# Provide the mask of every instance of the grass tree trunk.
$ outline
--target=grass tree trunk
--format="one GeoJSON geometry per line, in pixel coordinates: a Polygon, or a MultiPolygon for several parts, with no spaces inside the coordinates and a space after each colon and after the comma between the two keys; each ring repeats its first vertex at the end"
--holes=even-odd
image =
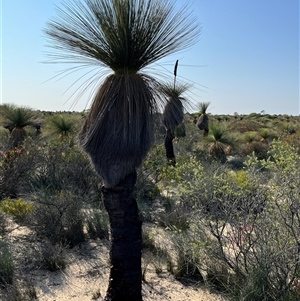
{"type": "Polygon", "coordinates": [[[170,129],[168,129],[166,134],[164,144],[165,144],[166,156],[169,164],[174,165],[176,164],[175,156],[174,151],[173,143],[174,135],[170,129]]]}
{"type": "Polygon", "coordinates": [[[141,251],[142,239],[142,226],[136,201],[133,195],[133,191],[136,180],[136,171],[128,176],[116,186],[108,189],[102,186],[102,190],[104,204],[109,216],[111,236],[110,264],[111,264],[108,289],[106,294],[105,301],[123,301],[127,300],[134,301],[142,301],[142,293],[141,251]]]}

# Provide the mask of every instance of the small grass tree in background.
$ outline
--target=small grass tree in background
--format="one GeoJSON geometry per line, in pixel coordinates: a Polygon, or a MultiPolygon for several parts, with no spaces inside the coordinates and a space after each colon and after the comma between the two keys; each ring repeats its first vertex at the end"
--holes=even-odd
{"type": "MultiPolygon", "coordinates": [[[[195,43],[200,31],[197,23],[185,6],[177,11],[172,1],[148,0],[88,0],[82,1],[63,1],[63,8],[58,10],[58,18],[49,22],[45,32],[54,51],[52,58],[56,61],[79,63],[78,69],[84,66],[108,67],[113,72],[106,77],[101,85],[97,82],[99,79],[98,74],[95,80],[98,87],[89,112],[80,134],[81,145],[89,155],[97,172],[103,181],[103,200],[109,215],[112,245],[110,255],[111,266],[108,289],[104,300],[121,301],[125,300],[138,301],[142,300],[141,289],[142,274],[141,269],[141,223],[136,202],[133,196],[133,192],[137,177],[136,170],[146,156],[153,142],[153,114],[158,106],[158,101],[162,99],[157,90],[159,85],[157,80],[142,71],[146,67],[164,57],[187,48],[195,43]]],[[[92,84],[92,80],[87,83],[88,87],[92,84]]]]}
{"type": "Polygon", "coordinates": [[[20,147],[23,142],[27,136],[27,133],[25,129],[28,126],[35,126],[41,123],[40,118],[36,111],[26,107],[19,107],[12,104],[5,104],[0,107],[1,111],[0,114],[2,117],[2,125],[10,131],[11,141],[11,147],[20,147]]]}
{"type": "Polygon", "coordinates": [[[227,125],[223,123],[212,123],[209,128],[210,128],[210,133],[206,138],[206,140],[209,144],[209,153],[213,159],[215,159],[221,162],[221,163],[225,163],[227,161],[226,154],[226,150],[225,152],[226,147],[232,146],[234,143],[234,137],[230,135],[227,125]]]}
{"type": "Polygon", "coordinates": [[[169,83],[162,84],[160,88],[163,94],[164,94],[168,97],[168,101],[165,107],[162,118],[163,125],[165,126],[166,131],[165,138],[164,142],[165,146],[167,160],[171,165],[175,165],[176,162],[173,145],[173,140],[175,136],[175,131],[176,127],[183,123],[184,115],[184,108],[188,103],[186,99],[181,95],[189,89],[189,85],[180,83],[175,84],[169,83]]]}
{"type": "Polygon", "coordinates": [[[76,126],[75,128],[76,121],[71,116],[63,115],[54,115],[49,118],[48,123],[48,133],[52,135],[57,135],[60,140],[64,140],[65,138],[69,138],[70,136],[71,135],[76,133],[76,126]]]}
{"type": "Polygon", "coordinates": [[[203,137],[207,136],[209,132],[209,119],[207,114],[207,110],[210,104],[210,102],[201,102],[199,105],[199,113],[200,115],[198,120],[196,124],[199,129],[200,130],[204,130],[203,137]]]}

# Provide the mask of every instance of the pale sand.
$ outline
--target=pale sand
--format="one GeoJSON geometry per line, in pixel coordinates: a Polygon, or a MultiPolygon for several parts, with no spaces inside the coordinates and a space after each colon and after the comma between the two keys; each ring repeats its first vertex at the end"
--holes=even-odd
{"type": "MultiPolygon", "coordinates": [[[[106,240],[91,240],[84,243],[80,248],[66,249],[67,266],[64,271],[51,272],[43,269],[33,268],[23,265],[25,253],[31,253],[29,257],[33,255],[31,249],[33,245],[37,245],[43,243],[40,241],[36,241],[32,232],[27,227],[17,227],[13,231],[15,224],[10,230],[8,238],[13,244],[14,253],[17,265],[16,277],[20,283],[25,277],[27,285],[31,285],[35,288],[37,295],[39,301],[80,301],[103,300],[107,287],[108,282],[109,264],[108,256],[109,244],[106,240]]],[[[157,274],[153,265],[150,262],[147,267],[143,284],[143,301],[163,301],[167,300],[186,301],[227,301],[224,297],[210,292],[203,284],[197,283],[193,283],[193,285],[185,285],[178,281],[164,268],[161,273],[157,274]]],[[[0,289],[0,300],[5,301],[6,297],[0,289]]],[[[27,286],[20,284],[20,288],[27,286]]]]}

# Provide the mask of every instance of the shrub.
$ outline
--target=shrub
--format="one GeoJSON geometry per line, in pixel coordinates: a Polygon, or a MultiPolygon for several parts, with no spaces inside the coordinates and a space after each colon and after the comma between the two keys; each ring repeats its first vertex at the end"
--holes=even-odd
{"type": "Polygon", "coordinates": [[[14,271],[14,266],[13,259],[12,257],[10,248],[8,246],[4,241],[0,240],[0,286],[4,287],[8,285],[11,285],[13,281],[14,271]]]}
{"type": "Polygon", "coordinates": [[[3,213],[1,211],[0,213],[0,236],[1,236],[5,233],[6,223],[6,219],[3,213]]]}
{"type": "Polygon", "coordinates": [[[59,191],[52,195],[45,192],[41,192],[37,193],[34,199],[35,205],[33,213],[32,225],[33,225],[38,235],[45,237],[50,240],[51,243],[56,244],[61,244],[72,247],[84,241],[85,239],[83,229],[84,219],[81,210],[81,199],[67,191],[59,191]]]}
{"type": "Polygon", "coordinates": [[[0,292],[0,298],[3,296],[3,299],[1,299],[0,300],[11,301],[33,301],[38,299],[36,290],[34,286],[25,284],[26,286],[25,288],[23,283],[23,287],[19,287],[15,285],[10,285],[0,292]]]}
{"type": "Polygon", "coordinates": [[[256,140],[258,135],[259,134],[255,131],[248,131],[244,133],[243,136],[244,140],[248,143],[250,143],[256,140]]]}
{"type": "Polygon", "coordinates": [[[143,232],[143,277],[144,281],[147,270],[148,266],[150,265],[154,266],[156,274],[160,274],[164,270],[173,271],[175,267],[176,263],[173,257],[177,257],[172,255],[172,249],[173,245],[170,237],[167,233],[160,228],[150,228],[144,227],[143,232]]]}
{"type": "Polygon", "coordinates": [[[90,237],[93,239],[99,238],[100,239],[106,238],[107,240],[109,237],[109,229],[108,225],[109,225],[107,213],[100,210],[94,210],[96,209],[93,210],[88,212],[87,215],[86,219],[87,227],[87,231],[90,237]]]}
{"type": "Polygon", "coordinates": [[[234,132],[238,131],[238,132],[242,133],[252,131],[256,131],[260,129],[261,128],[261,124],[256,120],[252,120],[248,118],[243,118],[245,119],[232,123],[230,126],[230,130],[234,132]]]}
{"type": "Polygon", "coordinates": [[[252,159],[252,163],[246,162],[249,170],[239,175],[231,176],[223,182],[224,178],[217,182],[221,185],[223,210],[224,214],[221,218],[216,217],[208,222],[212,235],[216,238],[219,245],[219,259],[225,263],[230,273],[237,276],[230,279],[225,286],[233,295],[238,300],[297,300],[293,287],[294,280],[299,278],[299,248],[300,226],[299,211],[300,177],[299,173],[300,161],[295,149],[280,141],[273,141],[269,153],[273,159],[259,162],[252,159]],[[243,200],[244,211],[240,207],[239,202],[233,201],[231,190],[240,194],[239,200],[243,200]],[[262,210],[245,210],[253,208],[253,203],[259,204],[264,199],[262,210]],[[223,202],[230,195],[230,203],[223,202]],[[260,172],[262,165],[265,169],[264,173],[260,172]],[[255,164],[259,165],[257,169],[253,169],[255,164]],[[267,171],[268,177],[263,176],[267,171]],[[241,187],[240,193],[237,186],[241,187]],[[235,181],[238,186],[234,185],[235,181]]]}
{"type": "Polygon", "coordinates": [[[181,255],[178,264],[183,275],[191,275],[198,272],[209,282],[218,288],[229,292],[234,300],[262,300],[266,301],[285,300],[296,300],[295,295],[294,282],[299,280],[300,268],[299,264],[300,210],[300,173],[300,159],[294,148],[280,141],[274,141],[271,145],[268,155],[273,159],[259,161],[257,157],[253,157],[244,163],[247,168],[236,172],[230,171],[225,166],[216,168],[188,159],[178,164],[176,168],[168,167],[162,172],[161,183],[167,191],[181,214],[175,218],[179,221],[184,216],[188,216],[189,227],[179,230],[169,227],[181,255]]]}
{"type": "Polygon", "coordinates": [[[66,267],[66,261],[63,252],[63,248],[61,245],[57,244],[54,245],[49,242],[46,242],[42,244],[42,248],[41,253],[42,251],[42,257],[43,267],[50,271],[64,270],[66,267]]]}
{"type": "Polygon", "coordinates": [[[296,128],[292,123],[288,122],[281,122],[280,125],[282,129],[285,134],[289,134],[290,135],[296,133],[296,128]]]}
{"type": "Polygon", "coordinates": [[[175,127],[175,131],[174,134],[176,138],[181,138],[186,136],[186,131],[184,122],[175,127]]]}
{"type": "Polygon", "coordinates": [[[87,198],[91,202],[98,200],[99,194],[98,183],[101,181],[94,171],[86,155],[76,146],[71,147],[66,141],[52,141],[45,147],[41,147],[39,151],[41,158],[37,167],[36,172],[32,175],[31,184],[33,190],[41,190],[54,191],[52,192],[67,190],[76,195],[87,198]]]}
{"type": "Polygon", "coordinates": [[[184,206],[183,206],[178,203],[179,204],[171,204],[171,205],[166,212],[159,212],[155,214],[158,225],[163,227],[163,228],[177,232],[181,232],[184,231],[189,228],[189,214],[184,206]]]}
{"type": "Polygon", "coordinates": [[[277,134],[272,130],[268,128],[261,128],[259,131],[259,133],[262,138],[262,140],[260,141],[267,142],[269,143],[272,140],[276,138],[278,138],[277,134]]]}
{"type": "MultiPolygon", "coordinates": [[[[152,169],[148,170],[144,168],[138,169],[138,175],[137,180],[134,191],[134,196],[137,202],[139,208],[140,216],[143,221],[152,221],[152,206],[160,196],[160,190],[158,186],[155,182],[152,177],[152,169]]],[[[155,173],[159,171],[154,171],[155,173]]],[[[159,176],[154,175],[157,177],[159,176]]]]}
{"type": "MultiPolygon", "coordinates": [[[[143,164],[141,173],[145,178],[145,176],[149,178],[154,181],[154,184],[158,182],[162,167],[166,165],[165,154],[165,150],[163,146],[164,145],[154,145],[149,152],[143,164]]],[[[138,179],[136,180],[139,180],[139,176],[138,179]]]]}
{"type": "MultiPolygon", "coordinates": [[[[205,242],[207,238],[193,228],[189,228],[184,231],[179,231],[176,229],[172,229],[171,239],[178,255],[176,265],[172,270],[173,274],[178,278],[185,277],[192,278],[197,281],[201,281],[201,282],[205,280],[204,272],[205,260],[204,252],[202,251],[205,246],[205,242]]],[[[193,227],[193,223],[194,222],[190,221],[191,227],[193,227]]]]}
{"type": "Polygon", "coordinates": [[[39,158],[37,151],[32,146],[32,140],[27,139],[25,144],[20,148],[11,149],[7,148],[7,145],[1,145],[0,156],[0,200],[4,198],[17,198],[19,193],[27,193],[30,189],[31,185],[30,184],[31,175],[33,175],[39,158]]]}
{"type": "Polygon", "coordinates": [[[26,292],[23,293],[20,288],[15,286],[16,285],[8,285],[10,286],[6,286],[4,290],[3,288],[0,292],[0,300],[11,301],[31,301],[36,300],[36,298],[32,298],[26,294],[26,292]]]}
{"type": "Polygon", "coordinates": [[[0,210],[1,210],[6,213],[12,215],[16,222],[24,222],[33,211],[34,207],[34,205],[22,199],[18,199],[14,200],[10,199],[4,199],[0,204],[0,210]]]}
{"type": "Polygon", "coordinates": [[[240,148],[241,155],[246,156],[252,154],[254,151],[255,156],[260,160],[267,159],[268,157],[268,155],[269,145],[263,142],[259,141],[253,141],[253,142],[243,145],[240,148]]]}
{"type": "Polygon", "coordinates": [[[299,132],[289,135],[285,136],[283,139],[283,141],[287,142],[288,144],[293,146],[294,147],[295,147],[296,152],[297,150],[298,155],[300,155],[300,131],[297,131],[299,132]]]}

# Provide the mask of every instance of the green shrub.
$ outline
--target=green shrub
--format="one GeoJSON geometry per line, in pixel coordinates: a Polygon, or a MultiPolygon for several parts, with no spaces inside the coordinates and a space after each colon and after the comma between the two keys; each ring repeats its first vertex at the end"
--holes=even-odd
{"type": "Polygon", "coordinates": [[[177,205],[172,205],[168,212],[160,212],[156,214],[156,219],[158,223],[158,225],[170,230],[177,232],[181,232],[184,231],[189,228],[189,214],[182,205],[181,207],[180,204],[175,204],[177,205]]]}
{"type": "Polygon", "coordinates": [[[148,177],[156,183],[158,182],[162,167],[166,165],[165,152],[163,145],[154,145],[148,153],[148,154],[143,164],[142,169],[142,175],[144,175],[148,177]]]}
{"type": "Polygon", "coordinates": [[[176,249],[178,255],[176,265],[172,270],[173,274],[178,278],[185,277],[192,278],[197,281],[204,281],[204,274],[203,276],[204,267],[206,263],[204,259],[204,254],[202,251],[205,246],[205,242],[207,238],[202,236],[201,232],[197,232],[190,228],[185,231],[177,231],[176,229],[172,231],[171,239],[176,249]],[[194,236],[195,233],[197,236],[194,236]]]}
{"type": "Polygon", "coordinates": [[[255,156],[260,160],[269,158],[268,157],[269,144],[259,141],[253,141],[253,142],[243,145],[242,145],[239,147],[241,155],[246,156],[251,155],[254,151],[255,156]]]}
{"type": "Polygon", "coordinates": [[[81,202],[81,198],[67,191],[60,191],[53,194],[43,193],[41,192],[37,193],[34,199],[35,205],[31,221],[32,225],[35,229],[38,235],[45,237],[50,240],[54,244],[62,244],[66,246],[73,247],[79,244],[85,240],[83,229],[84,223],[84,218],[81,209],[82,204],[81,202]]]}
{"type": "Polygon", "coordinates": [[[61,245],[57,244],[53,245],[52,243],[47,242],[42,244],[42,248],[41,253],[42,251],[42,257],[43,267],[50,271],[64,270],[66,267],[66,261],[63,252],[63,248],[61,245]]]}
{"type": "Polygon", "coordinates": [[[11,251],[7,244],[3,241],[0,240],[0,286],[6,287],[7,285],[11,285],[13,281],[14,271],[14,265],[12,256],[11,251]]]}
{"type": "Polygon", "coordinates": [[[87,231],[90,237],[90,238],[94,239],[98,238],[101,239],[105,238],[108,239],[109,237],[109,229],[108,227],[109,225],[107,213],[103,212],[104,211],[93,210],[88,213],[86,219],[87,227],[87,231]]]}
{"type": "Polygon", "coordinates": [[[1,211],[0,213],[0,236],[2,236],[5,232],[6,224],[6,220],[5,216],[1,211]]]}
{"type": "Polygon", "coordinates": [[[261,128],[261,124],[256,120],[252,120],[248,118],[243,118],[245,119],[232,123],[230,126],[230,130],[234,132],[238,132],[242,133],[252,131],[256,131],[260,129],[261,128]]]}
{"type": "Polygon", "coordinates": [[[293,134],[289,135],[288,135],[283,138],[283,141],[287,142],[288,144],[293,146],[299,155],[300,155],[300,130],[297,130],[299,131],[293,134]]]}
{"type": "Polygon", "coordinates": [[[184,124],[184,122],[175,127],[175,133],[174,133],[176,138],[181,138],[186,136],[185,122],[184,124]]]}
{"type": "Polygon", "coordinates": [[[6,198],[17,198],[20,193],[24,194],[30,192],[31,186],[30,181],[38,162],[40,161],[40,157],[32,139],[27,138],[22,148],[18,148],[10,149],[5,144],[0,146],[0,200],[6,198]]]}
{"type": "Polygon", "coordinates": [[[270,142],[272,140],[279,137],[278,136],[273,130],[272,130],[268,128],[261,128],[259,131],[259,133],[263,140],[262,141],[270,142]]]}
{"type": "Polygon", "coordinates": [[[34,206],[33,204],[26,201],[22,199],[4,199],[0,204],[0,210],[10,215],[12,215],[16,222],[21,222],[25,221],[32,212],[33,212],[34,206]]]}
{"type": "Polygon", "coordinates": [[[259,134],[255,131],[248,131],[243,134],[243,139],[244,137],[245,142],[250,143],[256,140],[258,135],[259,134]]]}
{"type": "Polygon", "coordinates": [[[31,180],[31,186],[34,191],[45,190],[50,191],[54,194],[58,191],[63,191],[67,190],[71,193],[79,197],[83,197],[89,200],[89,202],[98,201],[100,193],[98,187],[100,180],[99,178],[93,169],[87,156],[75,145],[71,147],[66,141],[50,141],[47,145],[40,148],[39,150],[41,158],[37,167],[37,172],[33,173],[31,180]]]}
{"type": "Polygon", "coordinates": [[[293,289],[294,281],[299,279],[299,259],[300,215],[300,176],[299,172],[300,164],[300,159],[294,148],[281,141],[274,141],[268,153],[273,160],[260,161],[252,156],[246,164],[249,169],[238,175],[218,178],[216,184],[220,185],[221,201],[223,205],[223,215],[220,219],[217,215],[213,220],[209,221],[210,231],[217,240],[219,247],[219,259],[225,263],[230,273],[237,276],[227,280],[225,287],[233,296],[235,300],[262,300],[266,301],[285,300],[298,300],[293,289]],[[264,199],[263,205],[259,211],[247,210],[255,207],[251,204],[258,204],[264,199]],[[239,200],[243,200],[243,207],[240,206],[239,200]],[[235,195],[240,197],[237,199],[231,197],[235,195]],[[224,202],[229,195],[229,202],[224,202]],[[259,171],[264,167],[264,172],[259,171]]]}
{"type": "Polygon", "coordinates": [[[147,270],[149,266],[153,266],[157,275],[164,271],[168,271],[172,272],[176,264],[171,254],[172,250],[170,246],[172,243],[171,239],[168,234],[163,231],[163,230],[159,228],[149,229],[145,228],[143,232],[143,279],[146,280],[145,277],[147,270]],[[168,243],[165,242],[168,241],[168,243]]]}
{"type": "MultiPolygon", "coordinates": [[[[294,297],[293,282],[300,279],[299,253],[300,221],[300,160],[296,150],[287,144],[280,141],[274,141],[271,145],[267,156],[271,156],[269,160],[260,160],[255,156],[245,162],[246,169],[233,172],[224,167],[205,164],[201,164],[193,159],[183,159],[176,168],[168,167],[162,170],[160,183],[162,190],[167,192],[179,214],[174,219],[178,222],[186,215],[189,226],[178,231],[178,227],[168,227],[172,232],[181,257],[178,262],[182,275],[191,275],[199,273],[217,288],[224,290],[232,296],[233,300],[262,300],[266,301],[285,300],[298,300],[294,297]]],[[[166,221],[168,212],[161,212],[166,221]]],[[[158,222],[162,219],[158,216],[158,222]]]]}

